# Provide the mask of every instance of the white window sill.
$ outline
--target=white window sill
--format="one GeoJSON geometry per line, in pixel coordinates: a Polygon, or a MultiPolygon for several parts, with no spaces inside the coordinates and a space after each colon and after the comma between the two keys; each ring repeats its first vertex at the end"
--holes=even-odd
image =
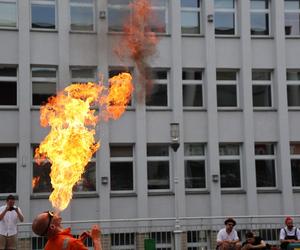
{"type": "Polygon", "coordinates": [[[132,191],[111,191],[110,196],[111,197],[137,197],[137,196],[136,192],[132,191]]]}
{"type": "Polygon", "coordinates": [[[274,39],[274,36],[266,35],[251,35],[251,39],[255,39],[253,40],[258,39],[274,39]]]}
{"type": "Polygon", "coordinates": [[[4,106],[0,105],[0,111],[3,110],[19,110],[19,106],[15,105],[17,106],[3,105],[4,106]]]}
{"type": "Polygon", "coordinates": [[[257,189],[257,193],[281,193],[281,190],[280,190],[276,188],[266,188],[264,189],[257,189]]]}
{"type": "Polygon", "coordinates": [[[56,29],[49,29],[35,28],[30,28],[30,31],[33,32],[47,32],[54,33],[58,33],[58,30],[56,29]]]}
{"type": "Polygon", "coordinates": [[[148,190],[148,196],[167,196],[165,195],[171,196],[175,194],[173,192],[169,190],[170,191],[165,190],[167,191],[159,190],[154,190],[156,191],[152,190],[148,190]]]}

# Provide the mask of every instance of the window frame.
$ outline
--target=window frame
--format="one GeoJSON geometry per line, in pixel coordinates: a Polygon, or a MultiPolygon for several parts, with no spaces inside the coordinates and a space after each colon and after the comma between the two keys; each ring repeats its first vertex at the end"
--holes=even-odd
{"type": "Polygon", "coordinates": [[[152,193],[169,192],[171,191],[173,187],[172,181],[173,171],[172,173],[171,159],[171,155],[170,148],[167,143],[147,143],[147,147],[150,146],[164,146],[168,147],[168,156],[148,156],[148,154],[146,154],[147,173],[147,189],[148,193],[152,193]],[[169,171],[169,175],[168,179],[169,183],[169,188],[165,189],[150,189],[148,188],[149,184],[148,171],[148,162],[168,162],[169,171]]]}
{"type": "MultiPolygon", "coordinates": [[[[188,145],[196,145],[200,144],[203,148],[203,155],[199,154],[200,155],[185,155],[185,152],[184,155],[184,167],[185,167],[186,160],[187,161],[203,161],[204,163],[205,177],[205,187],[203,188],[187,188],[185,184],[185,190],[188,191],[204,191],[208,190],[208,183],[207,164],[207,148],[205,143],[200,143],[202,142],[196,143],[192,142],[190,143],[184,143],[184,147],[186,147],[188,145]]],[[[185,183],[187,178],[186,173],[186,169],[184,168],[185,174],[184,177],[185,183]]]]}
{"type": "MultiPolygon", "coordinates": [[[[165,10],[165,25],[166,31],[164,32],[153,32],[157,34],[168,35],[169,33],[169,9],[169,5],[168,7],[169,1],[167,0],[159,0],[165,2],[164,7],[160,6],[153,6],[152,2],[151,5],[151,12],[152,10],[155,14],[155,11],[160,10],[165,10]]],[[[125,3],[124,5],[120,4],[112,4],[108,3],[107,6],[107,13],[109,17],[109,10],[111,9],[121,11],[129,11],[129,16],[122,21],[125,22],[128,20],[131,22],[132,20],[132,14],[131,9],[128,4],[125,3]]],[[[110,33],[123,33],[123,26],[119,28],[121,29],[119,30],[110,30],[109,22],[107,26],[107,31],[110,33]]],[[[129,4],[132,4],[130,3],[134,0],[129,0],[129,4]]]]}
{"type": "Polygon", "coordinates": [[[182,19],[182,13],[184,12],[193,13],[197,13],[199,16],[198,20],[199,22],[199,27],[198,25],[199,31],[198,33],[187,33],[182,31],[183,27],[181,22],[181,32],[182,36],[196,36],[203,35],[202,20],[202,12],[201,14],[202,8],[202,0],[199,0],[199,7],[198,8],[194,7],[182,7],[181,5],[181,21],[182,19]]]}
{"type": "MultiPolygon", "coordinates": [[[[234,21],[234,33],[232,34],[216,34],[216,26],[214,26],[214,31],[215,37],[221,37],[226,36],[224,37],[233,36],[237,36],[238,34],[237,29],[238,31],[237,22],[237,0],[232,0],[234,5],[234,8],[215,8],[214,6],[214,15],[216,18],[216,12],[225,13],[233,13],[234,17],[233,19],[234,21]]],[[[215,20],[214,23],[215,25],[215,20]]],[[[217,0],[213,0],[215,1],[217,0]]],[[[214,19],[216,19],[215,17],[214,19]]]]}
{"type": "Polygon", "coordinates": [[[111,242],[110,249],[113,250],[120,250],[124,249],[129,250],[135,250],[136,248],[136,234],[133,232],[122,232],[118,233],[111,233],[111,242]],[[128,239],[131,244],[126,244],[126,239],[128,239]],[[123,238],[124,240],[121,239],[123,238]]]}
{"type": "Polygon", "coordinates": [[[14,163],[16,168],[15,170],[16,174],[15,179],[15,192],[7,192],[9,193],[2,192],[0,193],[1,197],[3,195],[13,194],[11,193],[16,194],[18,189],[18,160],[19,158],[18,145],[12,144],[1,144],[0,147],[1,145],[0,149],[4,147],[15,147],[16,157],[5,157],[1,158],[0,156],[0,164],[5,163],[14,163]]]}
{"type": "Polygon", "coordinates": [[[97,79],[96,72],[97,68],[95,65],[95,67],[77,66],[70,66],[70,76],[71,82],[72,84],[79,83],[96,82],[96,77],[97,79]],[[72,76],[73,70],[92,70],[93,72],[93,76],[89,77],[74,77],[72,76]]]}
{"type": "Polygon", "coordinates": [[[270,80],[252,80],[252,99],[253,97],[253,86],[270,86],[270,91],[271,105],[269,106],[254,106],[254,102],[252,103],[254,111],[255,110],[269,110],[274,109],[274,97],[273,78],[273,74],[272,70],[266,69],[267,70],[257,69],[252,69],[252,74],[254,71],[259,72],[268,72],[270,75],[270,80]]]}
{"type": "Polygon", "coordinates": [[[270,0],[267,0],[268,6],[268,8],[262,9],[252,9],[250,6],[250,19],[252,14],[259,14],[263,13],[268,15],[268,27],[265,28],[268,28],[268,34],[263,35],[261,34],[257,35],[253,34],[251,34],[252,28],[251,23],[251,19],[250,22],[250,31],[251,37],[269,37],[271,34],[271,4],[270,0]]]}
{"type": "MultiPolygon", "coordinates": [[[[153,68],[152,70],[151,68],[151,73],[159,71],[165,71],[167,76],[167,78],[165,79],[159,79],[153,78],[149,79],[152,81],[152,87],[151,91],[152,91],[155,85],[155,84],[160,85],[167,86],[167,105],[165,106],[159,106],[147,105],[147,99],[145,99],[145,102],[146,110],[152,111],[150,110],[161,110],[170,109],[170,70],[165,68],[153,68]]],[[[148,96],[152,96],[152,92],[151,93],[151,95],[148,96]]]]}
{"type": "MultiPolygon", "coordinates": [[[[299,4],[299,8],[295,10],[290,9],[286,9],[284,6],[284,27],[285,29],[289,26],[286,26],[286,14],[298,14],[298,21],[300,22],[300,6],[299,4]]],[[[300,23],[299,25],[298,30],[298,34],[294,35],[293,34],[291,35],[287,35],[285,30],[285,37],[299,37],[300,35],[300,23]]],[[[285,1],[287,0],[283,0],[285,1]]]]}
{"type": "Polygon", "coordinates": [[[256,189],[259,190],[276,190],[278,189],[278,185],[277,160],[277,146],[275,142],[255,142],[254,145],[255,148],[257,144],[260,144],[273,145],[274,154],[272,155],[256,155],[254,150],[255,164],[255,173],[256,189]],[[266,187],[257,187],[257,180],[256,165],[256,161],[258,160],[272,160],[274,161],[274,165],[275,185],[273,188],[272,186],[266,187]]]}
{"type": "MultiPolygon", "coordinates": [[[[72,190],[73,194],[73,196],[79,195],[91,194],[98,193],[97,169],[97,165],[96,152],[92,157],[88,163],[94,163],[95,165],[95,190],[89,191],[76,191],[72,190]]],[[[32,181],[34,177],[33,175],[33,171],[35,162],[34,157],[34,150],[40,145],[38,144],[31,144],[31,151],[32,155],[31,164],[31,179],[32,181]]],[[[50,196],[48,195],[52,193],[52,190],[48,192],[33,192],[33,187],[31,187],[31,192],[30,190],[31,195],[36,196],[43,196],[45,195],[50,196]]],[[[49,174],[51,173],[51,162],[47,159],[45,159],[44,162],[50,164],[50,170],[49,174]]],[[[51,182],[51,178],[50,175],[49,175],[50,181],[50,185],[52,186],[51,182]]],[[[74,188],[76,184],[76,182],[73,187],[74,188]]],[[[38,167],[42,167],[44,166],[40,166],[38,167]]]]}
{"type": "MultiPolygon", "coordinates": [[[[293,160],[299,160],[300,162],[300,151],[297,155],[297,153],[293,153],[292,150],[292,146],[295,145],[299,145],[300,147],[300,142],[290,142],[290,156],[291,172],[291,179],[293,180],[293,176],[292,163],[293,160]]],[[[293,185],[293,181],[292,181],[291,185],[292,185],[293,190],[300,190],[300,185],[293,185]]]]}
{"type": "Polygon", "coordinates": [[[14,105],[0,105],[0,110],[2,109],[11,108],[15,108],[19,106],[19,94],[18,71],[18,67],[13,65],[14,66],[6,65],[0,65],[1,67],[8,68],[15,68],[16,70],[16,76],[0,76],[0,85],[2,81],[3,82],[11,82],[16,83],[16,104],[14,105]]]}
{"type": "Polygon", "coordinates": [[[135,145],[133,144],[117,144],[113,143],[108,146],[112,147],[111,146],[127,147],[131,147],[132,151],[132,156],[127,156],[117,157],[119,156],[112,157],[110,154],[110,179],[109,183],[110,187],[110,193],[113,194],[120,194],[135,193],[136,191],[136,185],[135,178],[136,180],[135,165],[135,145]],[[124,190],[112,190],[111,187],[111,163],[116,163],[114,162],[119,163],[124,162],[128,163],[128,162],[132,163],[132,181],[133,181],[132,185],[132,189],[124,190]]]}
{"type": "MultiPolygon", "coordinates": [[[[183,95],[182,100],[183,110],[204,110],[205,108],[205,99],[204,90],[203,73],[203,69],[199,68],[183,68],[182,70],[182,74],[185,70],[192,70],[196,72],[197,71],[201,72],[201,79],[199,80],[194,79],[192,80],[186,80],[182,79],[182,88],[185,86],[189,86],[200,85],[200,86],[202,90],[202,105],[200,106],[184,106],[184,97],[183,95]]],[[[184,94],[183,91],[182,89],[182,94],[184,94]]]]}
{"type": "Polygon", "coordinates": [[[51,96],[56,94],[58,89],[58,67],[56,66],[47,65],[41,66],[40,65],[36,66],[37,65],[31,65],[31,69],[30,67],[31,73],[30,71],[31,75],[31,107],[34,108],[39,108],[43,105],[34,105],[33,102],[33,83],[55,83],[55,85],[56,93],[51,94],[51,96]],[[56,75],[56,77],[32,77],[33,69],[36,69],[34,68],[49,69],[55,69],[56,75]]]}
{"type": "Polygon", "coordinates": [[[82,2],[78,3],[72,3],[72,0],[69,1],[70,17],[70,32],[89,33],[94,33],[96,30],[96,9],[95,0],[92,0],[92,3],[86,3],[82,2]],[[92,8],[93,16],[93,29],[91,30],[73,30],[72,27],[72,20],[71,22],[72,14],[71,7],[90,7],[92,8]]]}
{"type": "Polygon", "coordinates": [[[219,145],[219,164],[220,182],[220,187],[222,191],[226,190],[227,191],[243,190],[243,178],[242,159],[242,144],[240,143],[222,142],[220,142],[219,145]],[[240,187],[222,187],[221,184],[221,162],[223,161],[237,161],[239,162],[240,178],[240,187]],[[239,155],[231,154],[226,154],[224,155],[220,154],[220,146],[225,146],[223,145],[233,146],[237,146],[239,155]]]}
{"type": "Polygon", "coordinates": [[[45,31],[53,32],[54,31],[58,31],[58,17],[57,4],[57,0],[30,0],[30,30],[45,31]],[[32,22],[33,24],[32,17],[32,4],[49,5],[47,6],[54,5],[54,16],[55,20],[54,24],[56,26],[52,29],[53,28],[38,28],[32,27],[32,22]]]}
{"type": "Polygon", "coordinates": [[[16,0],[0,0],[0,3],[2,3],[15,4],[16,15],[15,17],[16,25],[15,27],[5,26],[1,26],[0,24],[0,30],[5,29],[14,30],[18,29],[18,18],[19,20],[18,15],[18,1],[16,0]]]}
{"type": "MultiPolygon", "coordinates": [[[[121,73],[125,72],[130,74],[130,75],[134,77],[134,68],[130,67],[128,68],[127,66],[126,68],[121,66],[109,66],[108,69],[108,78],[111,78],[111,71],[114,71],[118,73],[118,74],[121,73]]],[[[126,110],[133,110],[135,107],[136,101],[135,96],[136,95],[132,94],[128,104],[127,103],[126,110]]]]}
{"type": "MultiPolygon", "coordinates": [[[[287,69],[287,72],[286,72],[288,75],[288,72],[298,72],[299,74],[299,79],[295,80],[288,80],[286,76],[287,93],[288,91],[288,86],[299,86],[299,90],[300,88],[300,69],[287,69]]],[[[299,110],[300,108],[300,104],[299,102],[299,106],[289,106],[288,97],[289,99],[288,92],[287,94],[287,102],[288,110],[299,110]]],[[[299,99],[300,97],[300,92],[299,94],[299,99]]]]}
{"type": "MultiPolygon", "coordinates": [[[[236,86],[236,106],[218,106],[218,102],[217,105],[217,109],[220,110],[236,110],[240,108],[240,100],[239,85],[239,71],[237,70],[217,69],[216,73],[221,72],[234,72],[236,76],[236,80],[216,80],[216,84],[217,98],[218,96],[218,86],[236,86]]],[[[218,101],[217,99],[216,101],[218,101]]]]}

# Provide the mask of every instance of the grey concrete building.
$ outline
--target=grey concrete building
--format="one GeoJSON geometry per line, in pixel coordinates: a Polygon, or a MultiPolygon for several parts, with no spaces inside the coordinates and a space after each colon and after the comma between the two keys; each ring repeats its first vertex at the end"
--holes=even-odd
{"type": "MultiPolygon", "coordinates": [[[[159,37],[156,54],[148,62],[153,71],[154,88],[150,99],[141,104],[135,97],[120,120],[100,123],[97,127],[97,138],[101,140],[101,147],[89,165],[84,176],[85,181],[77,185],[71,205],[62,213],[65,220],[79,220],[141,218],[270,215],[300,214],[300,208],[300,41],[300,1],[292,0],[158,0],[152,2],[153,10],[161,24],[160,30],[153,24],[151,28],[159,37]],[[172,149],[171,128],[179,131],[178,151],[172,149]]],[[[127,0],[18,0],[0,0],[0,195],[4,198],[9,193],[15,193],[28,223],[36,214],[51,207],[48,198],[51,188],[48,175],[50,165],[39,168],[33,161],[33,150],[49,132],[39,124],[39,108],[41,103],[73,82],[96,80],[100,71],[105,79],[117,72],[128,69],[135,76],[135,65],[131,62],[122,63],[113,50],[122,37],[122,17],[130,13],[127,0]],[[41,176],[41,182],[32,189],[32,178],[41,176]]]]}

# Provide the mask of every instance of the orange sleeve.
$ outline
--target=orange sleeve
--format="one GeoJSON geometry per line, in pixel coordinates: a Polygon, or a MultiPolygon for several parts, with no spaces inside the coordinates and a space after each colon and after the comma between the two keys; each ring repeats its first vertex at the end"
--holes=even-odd
{"type": "Polygon", "coordinates": [[[68,249],[73,250],[88,250],[88,248],[83,244],[81,240],[77,239],[75,239],[71,241],[70,244],[70,248],[68,249]]]}

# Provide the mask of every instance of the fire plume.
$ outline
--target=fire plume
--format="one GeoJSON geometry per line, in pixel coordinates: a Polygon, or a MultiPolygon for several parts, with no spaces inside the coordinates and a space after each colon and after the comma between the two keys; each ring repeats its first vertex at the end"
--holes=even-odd
{"type": "MultiPolygon", "coordinates": [[[[128,57],[134,62],[137,68],[139,75],[138,77],[139,89],[137,89],[138,93],[138,100],[141,101],[144,99],[145,95],[151,91],[152,84],[148,77],[149,70],[149,66],[147,61],[149,57],[150,57],[156,53],[156,46],[158,42],[158,39],[155,33],[150,29],[153,25],[155,18],[151,6],[150,0],[134,0],[129,6],[132,13],[123,27],[124,36],[123,35],[119,45],[115,50],[116,54],[123,60],[128,57]],[[124,45],[128,49],[124,51],[124,45]]],[[[157,24],[157,29],[159,29],[157,24]]]]}
{"type": "Polygon", "coordinates": [[[131,81],[131,75],[127,73],[123,73],[110,79],[110,86],[107,88],[102,84],[89,83],[85,84],[73,84],[67,87],[56,96],[49,98],[48,103],[41,107],[40,123],[44,127],[51,126],[50,132],[35,151],[35,162],[40,163],[47,159],[51,162],[51,172],[50,174],[53,191],[49,198],[53,207],[60,211],[64,210],[68,205],[72,197],[72,188],[81,178],[87,164],[93,155],[100,146],[100,143],[95,141],[95,127],[101,116],[107,119],[111,118],[116,119],[122,115],[130,99],[133,89],[131,81]],[[99,115],[95,115],[95,109],[92,109],[93,105],[99,105],[99,115]]]}

